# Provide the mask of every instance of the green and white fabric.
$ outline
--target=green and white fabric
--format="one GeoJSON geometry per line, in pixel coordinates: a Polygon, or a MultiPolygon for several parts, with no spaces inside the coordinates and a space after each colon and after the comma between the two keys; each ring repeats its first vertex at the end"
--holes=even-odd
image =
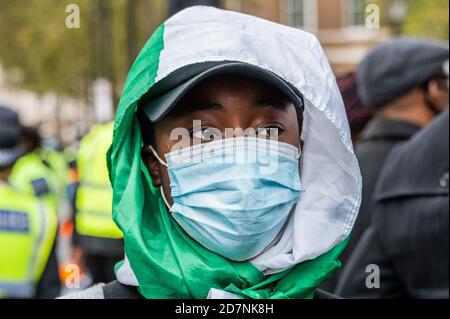
{"type": "Polygon", "coordinates": [[[142,295],[149,298],[214,298],[214,292],[223,291],[244,298],[312,298],[316,288],[334,273],[340,264],[337,259],[344,248],[355,221],[361,200],[361,176],[351,141],[349,127],[343,103],[333,74],[319,41],[312,34],[247,15],[206,7],[192,7],[172,17],[157,30],[142,50],[128,76],[117,113],[113,142],[108,158],[111,181],[113,185],[113,218],[124,234],[126,259],[115,267],[118,280],[124,284],[138,286],[142,295]],[[187,236],[168,213],[159,191],[153,188],[150,178],[141,159],[142,138],[136,116],[138,102],[155,84],[183,66],[212,61],[237,61],[251,64],[275,73],[295,87],[304,95],[306,107],[302,137],[305,142],[300,170],[302,182],[305,190],[289,223],[279,242],[251,261],[240,263],[232,262],[207,250],[187,236]]]}

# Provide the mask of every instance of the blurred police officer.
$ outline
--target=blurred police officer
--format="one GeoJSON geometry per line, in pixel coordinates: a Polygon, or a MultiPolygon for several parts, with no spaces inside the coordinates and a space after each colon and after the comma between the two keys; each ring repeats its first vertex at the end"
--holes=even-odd
{"type": "Polygon", "coordinates": [[[86,265],[90,272],[94,283],[104,283],[114,280],[114,265],[122,259],[124,254],[123,245],[123,235],[112,219],[112,189],[109,179],[106,160],[106,154],[112,142],[113,122],[96,125],[91,130],[81,141],[77,161],[79,183],[76,193],[75,204],[76,208],[74,244],[76,252],[82,250],[86,265]]]}
{"type": "Polygon", "coordinates": [[[15,164],[10,177],[10,181],[16,188],[45,200],[48,204],[53,206],[55,212],[60,213],[65,209],[68,209],[67,194],[66,189],[68,182],[68,166],[63,156],[55,150],[42,147],[41,138],[36,128],[32,127],[21,127],[21,143],[25,153],[15,164]]]}
{"type": "Polygon", "coordinates": [[[374,110],[375,116],[363,133],[361,140],[356,147],[356,154],[360,163],[363,180],[363,199],[361,208],[348,249],[343,254],[341,261],[345,262],[364,232],[369,226],[373,209],[372,200],[373,193],[381,170],[390,151],[398,144],[407,141],[422,128],[426,126],[440,113],[448,106],[449,91],[447,83],[448,77],[443,70],[443,65],[449,58],[448,46],[412,38],[399,38],[383,44],[373,50],[360,64],[357,74],[358,88],[361,99],[364,105],[374,110]]]}
{"type": "Polygon", "coordinates": [[[55,249],[55,240],[57,225],[56,213],[50,211],[50,207],[36,197],[18,190],[9,184],[9,179],[13,166],[23,153],[20,143],[20,127],[17,114],[0,106],[0,297],[7,298],[53,298],[59,295],[60,286],[55,249]]]}
{"type": "Polygon", "coordinates": [[[60,192],[59,196],[65,195],[65,188],[69,179],[68,166],[68,162],[65,157],[64,153],[59,151],[57,145],[53,145],[52,140],[47,138],[44,142],[36,127],[32,127],[22,126],[22,142],[25,146],[27,153],[36,153],[41,160],[42,163],[51,170],[52,176],[60,192]]]}

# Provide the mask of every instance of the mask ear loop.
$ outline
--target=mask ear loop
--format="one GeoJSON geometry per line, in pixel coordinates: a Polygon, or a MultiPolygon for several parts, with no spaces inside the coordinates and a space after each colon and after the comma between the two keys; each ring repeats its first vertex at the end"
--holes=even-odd
{"type": "MultiPolygon", "coordinates": [[[[302,129],[303,127],[304,117],[305,107],[305,103],[303,95],[300,95],[300,100],[301,104],[298,106],[297,115],[298,117],[301,112],[302,129]]],[[[297,154],[297,159],[300,160],[302,155],[302,146],[300,146],[299,149],[298,156],[297,154]]],[[[301,141],[302,133],[302,132],[300,132],[300,136],[299,137],[301,141]]],[[[300,116],[299,118],[299,125],[300,123],[300,116]]]]}
{"type": "Polygon", "coordinates": [[[163,160],[161,158],[156,151],[150,144],[148,147],[160,163],[162,165],[167,168],[168,168],[168,164],[163,160]]]}
{"type": "MultiPolygon", "coordinates": [[[[303,153],[303,151],[301,147],[300,146],[297,159],[298,161],[299,171],[300,177],[301,179],[301,157],[303,153]]],[[[302,189],[301,192],[305,192],[306,191],[302,189]]],[[[297,202],[296,205],[298,204],[297,202]]]]}
{"type": "MultiPolygon", "coordinates": [[[[163,161],[154,148],[150,145],[148,147],[160,163],[162,165],[167,168],[168,168],[168,164],[164,161],[163,161]]],[[[172,208],[169,204],[167,199],[166,198],[164,191],[162,187],[160,187],[160,189],[161,195],[165,204],[169,210],[170,212],[172,209],[172,208]]]]}
{"type": "Polygon", "coordinates": [[[165,196],[164,191],[162,187],[160,187],[161,196],[162,196],[164,202],[169,210],[170,211],[172,211],[172,207],[169,204],[165,196]]]}

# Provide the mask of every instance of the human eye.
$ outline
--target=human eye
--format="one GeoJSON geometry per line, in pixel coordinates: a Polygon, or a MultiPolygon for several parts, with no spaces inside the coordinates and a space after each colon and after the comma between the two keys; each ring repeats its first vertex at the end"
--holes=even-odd
{"type": "Polygon", "coordinates": [[[208,142],[223,138],[221,133],[218,129],[212,128],[201,128],[201,129],[194,131],[192,131],[191,136],[194,139],[199,140],[203,142],[208,142]]]}
{"type": "Polygon", "coordinates": [[[272,139],[276,138],[281,134],[284,132],[284,128],[280,125],[277,125],[271,124],[266,126],[258,128],[258,136],[259,138],[272,139]]]}

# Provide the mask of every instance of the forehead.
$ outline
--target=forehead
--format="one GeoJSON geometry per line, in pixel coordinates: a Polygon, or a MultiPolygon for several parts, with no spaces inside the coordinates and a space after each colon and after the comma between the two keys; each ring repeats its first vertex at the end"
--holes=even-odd
{"type": "Polygon", "coordinates": [[[185,97],[200,96],[212,96],[225,93],[233,93],[240,96],[256,95],[255,93],[261,94],[264,93],[268,93],[289,99],[274,86],[261,80],[244,75],[230,74],[225,74],[221,75],[216,75],[204,80],[191,90],[185,97]]]}
{"type": "Polygon", "coordinates": [[[172,116],[177,115],[181,115],[192,112],[222,108],[237,107],[246,107],[262,105],[268,106],[270,105],[276,108],[281,108],[293,103],[285,94],[272,85],[263,81],[243,75],[225,74],[214,76],[204,80],[188,92],[181,100],[171,113],[172,116]]]}

